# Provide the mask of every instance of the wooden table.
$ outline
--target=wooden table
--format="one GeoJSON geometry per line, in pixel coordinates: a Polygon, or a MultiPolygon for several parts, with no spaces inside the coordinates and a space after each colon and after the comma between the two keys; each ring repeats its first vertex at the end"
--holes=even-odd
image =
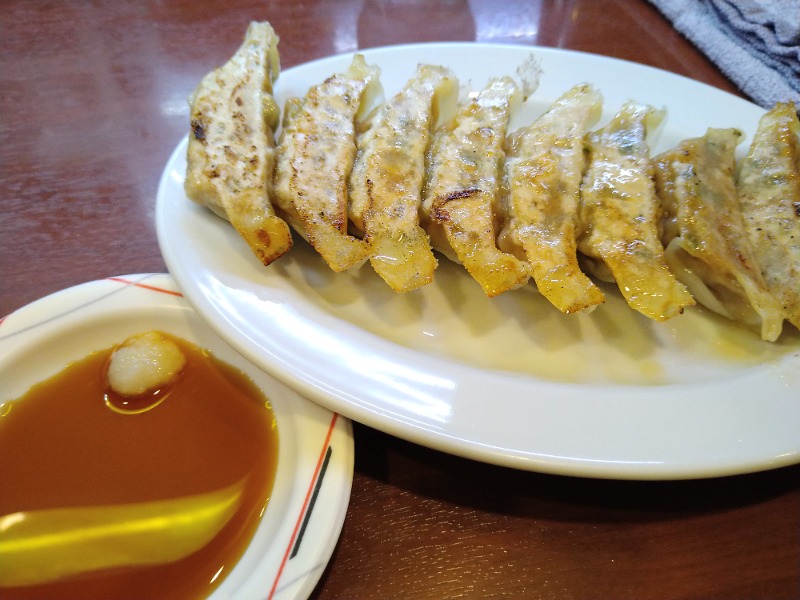
{"type": "MultiPolygon", "coordinates": [[[[386,44],[441,40],[473,40],[569,48],[636,61],[685,75],[735,93],[733,85],[645,1],[546,0],[301,0],[293,2],[243,0],[87,1],[3,0],[0,13],[0,316],[61,288],[112,275],[166,271],[156,240],[154,211],[157,183],[169,154],[187,130],[187,97],[203,74],[223,61],[238,45],[249,20],[269,20],[280,34],[283,68],[331,54],[386,44]]],[[[736,598],[795,599],[800,597],[800,467],[714,480],[675,482],[627,482],[588,480],[515,471],[448,456],[356,424],[356,467],[351,503],[339,544],[313,598],[574,598],[643,599],[736,598]]]]}

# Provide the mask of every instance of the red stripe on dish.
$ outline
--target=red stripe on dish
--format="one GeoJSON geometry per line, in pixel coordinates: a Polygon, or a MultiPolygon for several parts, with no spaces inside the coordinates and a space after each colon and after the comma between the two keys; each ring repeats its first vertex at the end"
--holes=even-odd
{"type": "Polygon", "coordinates": [[[307,490],[303,505],[296,522],[293,531],[271,589],[267,597],[270,600],[273,598],[287,561],[305,514],[323,462],[338,416],[337,412],[333,414],[325,440],[322,447],[314,473],[307,490]]]}
{"type": "Polygon", "coordinates": [[[108,277],[107,280],[119,282],[138,287],[171,295],[182,297],[184,295],[179,292],[158,287],[145,284],[139,282],[133,281],[118,277],[108,277]]]}

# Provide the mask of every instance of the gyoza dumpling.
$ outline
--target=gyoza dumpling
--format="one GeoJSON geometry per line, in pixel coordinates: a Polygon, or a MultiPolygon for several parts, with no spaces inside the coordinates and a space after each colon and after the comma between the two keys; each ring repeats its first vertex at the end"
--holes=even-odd
{"type": "Polygon", "coordinates": [[[421,219],[424,228],[430,235],[435,248],[462,264],[490,297],[522,285],[530,278],[527,263],[497,249],[496,241],[499,224],[499,205],[505,154],[503,148],[512,105],[516,103],[519,91],[511,78],[494,79],[480,92],[461,107],[454,121],[436,131],[429,154],[427,179],[423,195],[421,219]]]}
{"type": "Polygon", "coordinates": [[[354,225],[364,232],[365,240],[372,246],[370,262],[377,273],[397,292],[409,291],[431,282],[437,263],[430,246],[429,238],[418,222],[425,171],[425,160],[437,116],[447,112],[447,105],[455,105],[457,93],[457,80],[451,72],[443,67],[420,65],[415,74],[398,94],[381,106],[369,128],[358,139],[358,152],[350,181],[350,218],[354,225]]]}
{"type": "Polygon", "coordinates": [[[306,238],[334,271],[339,272],[363,263],[369,257],[369,244],[348,234],[348,181],[356,153],[356,124],[372,106],[373,98],[380,92],[379,67],[366,65],[362,55],[356,55],[346,72],[334,75],[310,89],[303,100],[291,99],[287,102],[278,150],[278,160],[275,175],[275,205],[298,232],[306,238]]]}
{"type": "Polygon", "coordinates": [[[738,191],[746,229],[762,274],[769,289],[784,308],[785,318],[800,329],[800,125],[795,107],[792,103],[780,103],[762,117],[748,154],[740,163],[738,178],[738,191]]]}
{"type": "Polygon", "coordinates": [[[685,140],[677,147],[654,158],[657,190],[665,211],[663,241],[666,248],[667,262],[680,280],[685,283],[698,302],[727,318],[759,328],[763,339],[774,342],[780,335],[783,318],[780,306],[768,290],[757,265],[744,224],[734,182],[735,148],[743,134],[736,129],[709,129],[704,137],[685,140]]]}
{"type": "Polygon", "coordinates": [[[600,115],[602,99],[600,93],[587,83],[571,89],[560,98],[533,124],[514,133],[507,139],[507,160],[508,198],[505,206],[506,222],[498,240],[498,247],[530,262],[533,277],[540,293],[564,313],[573,313],[604,302],[604,294],[580,269],[577,258],[577,239],[579,192],[585,163],[584,150],[584,135],[600,115]]]}
{"type": "Polygon", "coordinates": [[[579,238],[578,248],[583,254],[597,260],[610,271],[611,280],[615,281],[630,307],[655,320],[663,321],[683,312],[683,307],[695,304],[692,296],[667,267],[659,232],[660,209],[652,178],[652,169],[646,137],[649,129],[657,126],[663,118],[663,111],[657,111],[651,107],[627,102],[606,127],[587,135],[588,167],[581,189],[580,217],[582,233],[579,238]]]}
{"type": "Polygon", "coordinates": [[[272,86],[279,73],[278,38],[268,23],[251,23],[241,47],[225,65],[206,75],[195,90],[191,103],[191,132],[188,143],[185,188],[188,198],[211,209],[218,215],[229,220],[260,260],[266,265],[287,252],[293,243],[287,223],[276,215],[270,199],[272,177],[275,159],[274,132],[279,120],[279,110],[272,96],[272,86]]]}

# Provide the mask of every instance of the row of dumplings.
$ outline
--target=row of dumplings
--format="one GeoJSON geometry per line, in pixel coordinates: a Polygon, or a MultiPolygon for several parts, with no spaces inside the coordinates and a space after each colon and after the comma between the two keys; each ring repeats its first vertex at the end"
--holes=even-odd
{"type": "Polygon", "coordinates": [[[782,103],[763,116],[746,157],[737,163],[735,154],[742,135],[737,129],[709,129],[703,137],[685,140],[673,149],[651,158],[646,137],[663,120],[664,112],[633,102],[625,103],[605,127],[594,129],[602,109],[602,95],[591,84],[580,84],[567,91],[535,121],[510,133],[507,125],[522,96],[516,81],[500,76],[460,101],[458,81],[450,69],[422,64],[396,96],[381,98],[380,70],[356,54],[348,69],[312,86],[304,97],[286,101],[279,137],[272,88],[277,72],[277,37],[267,23],[252,23],[242,47],[227,64],[206,76],[193,97],[186,184],[187,195],[230,220],[266,265],[292,247],[290,227],[303,236],[335,272],[369,263],[394,291],[406,292],[432,282],[437,262],[435,251],[463,265],[489,297],[534,282],[540,293],[564,314],[590,309],[606,299],[596,280],[614,281],[630,307],[659,322],[677,315],[696,302],[724,316],[759,330],[763,340],[777,340],[785,320],[800,328],[800,126],[794,106],[782,103]]]}

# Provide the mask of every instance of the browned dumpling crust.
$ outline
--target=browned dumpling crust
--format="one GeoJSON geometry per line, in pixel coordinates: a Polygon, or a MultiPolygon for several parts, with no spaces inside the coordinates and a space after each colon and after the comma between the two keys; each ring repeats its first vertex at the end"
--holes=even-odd
{"type": "Polygon", "coordinates": [[[307,239],[334,271],[339,272],[361,264],[369,258],[369,244],[348,234],[348,182],[356,154],[356,127],[375,96],[380,95],[379,68],[366,64],[362,55],[356,54],[347,71],[332,76],[310,89],[303,100],[293,99],[288,101],[278,148],[278,158],[275,175],[275,206],[300,234],[307,239]]]}
{"type": "Polygon", "coordinates": [[[585,163],[583,139],[589,127],[599,118],[602,102],[601,94],[587,83],[574,87],[563,95],[533,124],[514,133],[507,139],[507,162],[508,196],[504,226],[498,241],[499,247],[529,262],[534,280],[540,293],[564,313],[574,313],[604,302],[605,294],[581,271],[577,257],[578,212],[580,187],[585,163]]]}
{"type": "Polygon", "coordinates": [[[514,81],[507,77],[490,81],[487,86],[462,105],[454,121],[436,132],[429,154],[428,171],[421,210],[422,226],[429,234],[435,248],[461,264],[480,285],[487,296],[492,297],[525,284],[530,277],[527,263],[497,248],[496,241],[499,232],[500,202],[505,154],[503,147],[512,108],[518,101],[519,92],[514,81]]]}
{"type": "Polygon", "coordinates": [[[769,289],[782,305],[786,319],[800,329],[800,124],[794,103],[779,103],[762,117],[747,155],[740,163],[737,185],[746,229],[762,274],[769,289]]]}
{"type": "Polygon", "coordinates": [[[735,149],[743,134],[735,129],[709,129],[704,137],[685,140],[675,148],[654,158],[657,190],[665,211],[664,241],[668,263],[678,278],[685,283],[699,303],[728,318],[758,328],[764,340],[775,341],[781,333],[783,317],[780,305],[769,292],[760,272],[745,227],[734,183],[735,149]]]}
{"type": "Polygon", "coordinates": [[[437,264],[427,234],[420,226],[419,215],[425,172],[425,161],[437,115],[445,114],[447,105],[455,106],[457,95],[457,79],[449,70],[439,66],[421,65],[402,90],[380,107],[370,126],[358,139],[358,152],[350,180],[350,218],[357,228],[363,231],[365,240],[371,245],[371,266],[396,292],[406,292],[430,283],[437,264]]]}
{"type": "Polygon", "coordinates": [[[581,189],[579,250],[587,256],[600,261],[609,271],[629,306],[653,320],[663,321],[682,313],[684,308],[694,304],[694,300],[684,285],[679,283],[667,265],[659,232],[660,209],[653,182],[649,147],[646,141],[648,130],[659,125],[664,113],[648,106],[627,102],[605,127],[587,135],[588,167],[581,189]]]}
{"type": "Polygon", "coordinates": [[[206,75],[195,90],[191,103],[191,131],[188,144],[185,189],[188,198],[207,207],[230,222],[260,260],[267,265],[288,251],[292,244],[291,234],[285,221],[277,216],[271,202],[271,183],[275,160],[274,131],[279,119],[279,110],[272,96],[272,85],[279,75],[278,38],[269,23],[251,23],[241,47],[225,65],[206,75]]]}

